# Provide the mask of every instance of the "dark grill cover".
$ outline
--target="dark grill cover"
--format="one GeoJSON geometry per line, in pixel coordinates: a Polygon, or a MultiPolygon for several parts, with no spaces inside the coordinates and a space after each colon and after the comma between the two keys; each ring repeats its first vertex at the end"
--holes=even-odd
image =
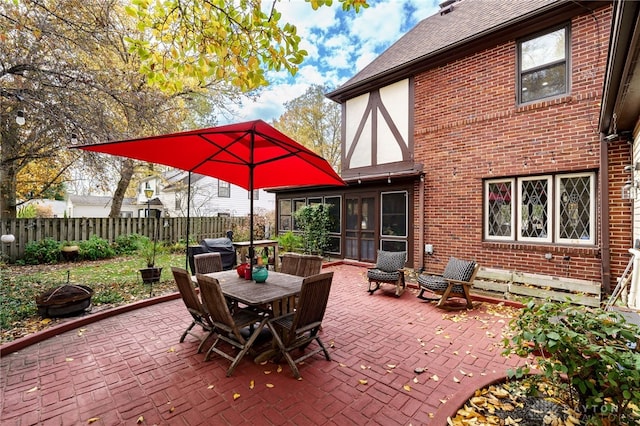
{"type": "Polygon", "coordinates": [[[220,253],[223,267],[224,270],[231,270],[236,264],[236,253],[231,239],[224,237],[220,238],[210,238],[204,239],[200,242],[200,246],[190,247],[189,263],[192,271],[194,273],[193,255],[201,253],[212,252],[216,252],[220,253]]]}

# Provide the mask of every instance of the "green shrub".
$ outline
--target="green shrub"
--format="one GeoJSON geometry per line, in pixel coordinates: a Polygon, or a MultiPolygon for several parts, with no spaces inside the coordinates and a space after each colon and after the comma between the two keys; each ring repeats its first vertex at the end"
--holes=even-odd
{"type": "Polygon", "coordinates": [[[24,262],[27,264],[52,264],[58,262],[60,255],[60,243],[52,239],[48,238],[41,241],[33,241],[28,243],[25,247],[24,262]]]}
{"type": "Polygon", "coordinates": [[[109,258],[115,256],[115,250],[111,246],[107,240],[100,238],[93,234],[90,239],[79,243],[79,255],[82,260],[93,260],[109,258]]]}
{"type": "Polygon", "coordinates": [[[305,251],[314,254],[323,254],[324,250],[328,244],[328,236],[332,221],[330,214],[330,206],[322,204],[304,206],[296,212],[295,217],[298,224],[302,232],[302,237],[305,251]]]}
{"type": "MultiPolygon", "coordinates": [[[[537,359],[540,370],[550,379],[559,382],[562,377],[567,377],[572,389],[576,392],[582,411],[591,415],[590,422],[598,425],[605,417],[614,424],[637,424],[637,409],[640,405],[640,352],[637,347],[640,336],[640,327],[626,322],[623,316],[614,312],[561,303],[548,302],[543,304],[529,302],[524,309],[521,316],[511,321],[510,325],[515,334],[509,339],[505,339],[505,354],[515,353],[521,356],[541,354],[537,359]]],[[[529,372],[529,366],[524,366],[510,373],[519,378],[529,372]]]]}
{"type": "Polygon", "coordinates": [[[139,248],[141,244],[140,240],[143,236],[136,233],[126,235],[119,235],[115,240],[113,247],[117,255],[127,255],[134,254],[139,248]]]}

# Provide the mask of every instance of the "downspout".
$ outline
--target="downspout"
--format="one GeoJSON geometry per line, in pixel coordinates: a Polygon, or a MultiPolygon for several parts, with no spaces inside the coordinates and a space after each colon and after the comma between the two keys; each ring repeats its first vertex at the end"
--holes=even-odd
{"type": "Polygon", "coordinates": [[[600,138],[600,191],[601,197],[600,210],[601,248],[601,282],[603,290],[606,294],[610,294],[611,290],[611,263],[610,238],[609,231],[610,227],[609,212],[609,199],[608,147],[605,138],[605,134],[601,133],[600,138]]]}
{"type": "Polygon", "coordinates": [[[418,219],[419,227],[419,239],[418,237],[419,245],[419,253],[421,261],[420,273],[425,272],[425,265],[424,258],[425,260],[424,245],[424,238],[425,220],[424,207],[425,189],[424,191],[425,183],[425,179],[424,174],[421,174],[419,180],[419,221],[418,219]]]}

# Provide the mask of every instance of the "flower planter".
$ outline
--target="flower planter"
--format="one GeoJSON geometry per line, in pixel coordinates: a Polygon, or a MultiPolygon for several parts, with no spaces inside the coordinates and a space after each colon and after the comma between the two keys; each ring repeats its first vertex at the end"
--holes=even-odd
{"type": "Polygon", "coordinates": [[[160,282],[161,273],[163,268],[153,267],[146,268],[140,269],[140,273],[142,278],[143,283],[147,284],[149,283],[160,282]]]}
{"type": "Polygon", "coordinates": [[[61,253],[63,258],[67,261],[73,261],[77,259],[79,254],[79,247],[75,245],[71,245],[73,246],[63,246],[61,249],[61,253]]]}

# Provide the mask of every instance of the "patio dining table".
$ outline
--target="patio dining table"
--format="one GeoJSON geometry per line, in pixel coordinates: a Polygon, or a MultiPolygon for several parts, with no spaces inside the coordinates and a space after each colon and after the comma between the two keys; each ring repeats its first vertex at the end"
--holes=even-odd
{"type": "MultiPolygon", "coordinates": [[[[272,316],[277,317],[294,311],[296,298],[300,293],[304,277],[271,271],[270,270],[266,283],[257,283],[253,280],[247,280],[238,276],[235,270],[204,274],[218,280],[225,297],[246,305],[261,307],[269,306],[272,316]]],[[[273,357],[278,353],[277,346],[274,340],[270,349],[260,353],[254,359],[255,363],[260,363],[273,357]]]]}

